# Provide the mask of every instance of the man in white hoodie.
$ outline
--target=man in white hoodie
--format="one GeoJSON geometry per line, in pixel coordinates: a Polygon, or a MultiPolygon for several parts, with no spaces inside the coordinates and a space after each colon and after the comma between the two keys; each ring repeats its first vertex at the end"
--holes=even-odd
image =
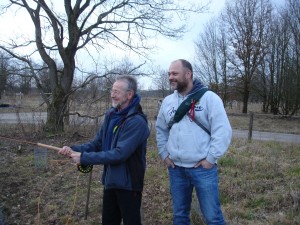
{"type": "Polygon", "coordinates": [[[232,135],[232,130],[221,99],[218,95],[213,92],[208,90],[199,80],[193,80],[193,70],[191,65],[187,60],[180,59],[171,63],[168,74],[171,87],[175,92],[167,97],[162,102],[157,119],[156,126],[156,136],[159,154],[166,165],[167,165],[170,179],[170,189],[172,197],[173,217],[173,225],[180,225],[190,224],[190,214],[193,188],[195,188],[200,207],[207,224],[226,224],[221,209],[219,198],[219,184],[217,160],[224,155],[230,144],[232,135]]]}

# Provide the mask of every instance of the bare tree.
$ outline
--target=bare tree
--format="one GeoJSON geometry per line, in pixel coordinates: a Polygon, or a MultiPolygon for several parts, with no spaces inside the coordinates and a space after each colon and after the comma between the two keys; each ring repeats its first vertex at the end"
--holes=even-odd
{"type": "Polygon", "coordinates": [[[218,66],[217,57],[218,48],[217,45],[217,29],[215,19],[213,18],[206,24],[204,28],[204,32],[199,35],[199,39],[195,41],[196,58],[195,71],[202,81],[208,84],[212,89],[218,93],[219,91],[220,75],[219,77],[217,66],[218,66]]]}
{"type": "Polygon", "coordinates": [[[279,13],[273,15],[273,19],[271,25],[271,31],[269,35],[270,43],[267,54],[264,61],[259,68],[259,74],[256,92],[261,94],[263,98],[263,111],[267,113],[269,109],[274,114],[293,115],[300,109],[300,96],[299,51],[299,40],[297,43],[297,31],[299,33],[295,27],[300,27],[299,2],[298,7],[294,7],[298,4],[294,1],[287,1],[279,13]]]}
{"type": "Polygon", "coordinates": [[[300,105],[300,58],[299,60],[300,38],[300,1],[287,0],[280,13],[275,11],[268,0],[251,0],[243,1],[237,0],[226,4],[225,10],[217,20],[213,18],[205,27],[204,32],[199,35],[199,39],[195,42],[196,46],[196,60],[195,70],[202,80],[206,81],[210,86],[214,90],[221,96],[225,104],[229,98],[242,96],[243,100],[243,113],[247,112],[247,105],[249,100],[263,100],[262,111],[276,114],[293,115],[299,111],[300,105]]]}
{"type": "Polygon", "coordinates": [[[28,71],[23,69],[24,67],[24,63],[19,63],[14,60],[10,55],[5,52],[0,52],[0,100],[2,93],[6,90],[12,90],[19,91],[23,93],[27,93],[31,87],[31,83],[32,77],[28,75],[28,71]]]}
{"type": "Polygon", "coordinates": [[[263,90],[262,96],[264,101],[263,106],[263,111],[267,113],[270,106],[270,111],[274,114],[278,114],[280,109],[280,103],[283,97],[282,94],[284,76],[285,72],[284,65],[287,60],[290,35],[289,34],[289,30],[287,20],[282,18],[278,14],[277,17],[273,19],[271,26],[272,32],[270,32],[270,43],[268,53],[265,58],[264,62],[261,76],[261,80],[263,85],[262,88],[257,88],[263,90]]]}
{"type": "Polygon", "coordinates": [[[211,89],[220,95],[225,105],[226,105],[228,98],[228,84],[227,80],[228,72],[227,62],[228,46],[228,41],[226,37],[226,32],[223,28],[222,21],[219,21],[213,17],[206,25],[203,33],[200,33],[199,38],[195,41],[196,61],[194,66],[195,70],[195,75],[200,77],[202,81],[208,84],[211,89]]]}
{"type": "Polygon", "coordinates": [[[228,55],[228,59],[236,76],[235,79],[242,85],[241,92],[243,96],[243,107],[242,112],[247,114],[248,103],[251,87],[251,83],[256,73],[257,75],[257,69],[264,58],[269,41],[268,39],[268,35],[270,31],[269,26],[271,19],[272,6],[268,0],[236,0],[231,3],[227,2],[225,11],[222,15],[222,19],[227,26],[226,29],[229,42],[229,47],[230,51],[228,55]]]}
{"type": "Polygon", "coordinates": [[[2,97],[2,95],[5,90],[7,84],[7,80],[9,75],[9,60],[4,52],[0,52],[0,100],[2,97]]]}
{"type": "Polygon", "coordinates": [[[154,76],[152,80],[154,85],[156,86],[157,90],[161,93],[161,97],[163,98],[169,94],[170,94],[170,88],[168,76],[168,71],[159,68],[158,71],[156,71],[154,76]]]}
{"type": "Polygon", "coordinates": [[[229,84],[229,76],[231,75],[227,66],[228,60],[228,40],[226,35],[226,31],[223,27],[222,21],[219,25],[219,29],[220,29],[219,33],[218,42],[218,56],[219,68],[222,79],[222,86],[221,90],[222,90],[220,94],[224,104],[226,106],[229,100],[229,92],[228,88],[229,84]]]}
{"type": "Polygon", "coordinates": [[[293,17],[292,23],[290,23],[292,31],[294,35],[294,43],[296,47],[295,49],[294,60],[294,72],[296,76],[294,82],[294,90],[296,91],[294,95],[295,103],[293,109],[293,114],[294,114],[300,110],[300,12],[299,7],[300,9],[300,2],[298,1],[294,1],[290,0],[288,1],[289,3],[291,9],[292,7],[292,19],[293,17]]]}
{"type": "Polygon", "coordinates": [[[283,98],[281,102],[281,106],[282,114],[287,115],[294,115],[300,108],[300,2],[293,0],[288,0],[285,9],[282,14],[282,20],[287,22],[285,24],[289,29],[288,37],[289,35],[288,52],[284,66],[284,72],[283,87],[282,92],[283,98]]]}
{"type": "Polygon", "coordinates": [[[63,131],[63,117],[68,109],[66,107],[69,96],[72,91],[72,87],[76,66],[76,55],[85,49],[90,55],[93,48],[100,56],[105,46],[113,46],[125,50],[130,50],[143,55],[154,46],[149,45],[148,40],[158,35],[162,35],[171,38],[176,38],[181,36],[185,31],[184,23],[187,15],[191,12],[199,13],[205,10],[203,6],[197,6],[189,4],[185,1],[165,0],[118,0],[114,1],[102,0],[78,0],[74,1],[68,0],[54,2],[42,0],[10,0],[8,5],[2,5],[2,10],[5,11],[9,8],[17,12],[25,10],[31,18],[35,30],[35,34],[34,38],[23,43],[16,43],[12,40],[10,44],[2,45],[1,48],[20,60],[26,63],[39,88],[43,86],[35,72],[39,69],[34,67],[31,56],[34,52],[24,55],[20,48],[35,45],[34,51],[36,51],[49,70],[50,84],[52,95],[51,101],[46,101],[48,114],[46,128],[51,131],[63,131]],[[58,58],[63,65],[63,69],[59,71],[55,58],[58,58]]]}

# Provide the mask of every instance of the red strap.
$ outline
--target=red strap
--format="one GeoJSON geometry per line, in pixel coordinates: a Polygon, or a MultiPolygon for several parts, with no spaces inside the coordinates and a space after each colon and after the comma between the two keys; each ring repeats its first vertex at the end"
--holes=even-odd
{"type": "Polygon", "coordinates": [[[193,122],[195,119],[195,108],[196,100],[193,100],[191,106],[190,111],[189,109],[189,114],[192,116],[190,117],[192,120],[193,122]]]}

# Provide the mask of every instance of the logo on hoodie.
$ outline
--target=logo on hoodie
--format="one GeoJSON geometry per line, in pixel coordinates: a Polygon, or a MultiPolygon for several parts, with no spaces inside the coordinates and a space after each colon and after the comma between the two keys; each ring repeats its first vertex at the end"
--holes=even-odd
{"type": "Polygon", "coordinates": [[[169,110],[168,110],[167,114],[168,112],[168,116],[172,117],[176,112],[175,107],[173,107],[169,110]]]}
{"type": "Polygon", "coordinates": [[[197,111],[203,111],[204,109],[201,105],[200,107],[200,102],[198,101],[195,105],[195,106],[194,110],[197,111]]]}

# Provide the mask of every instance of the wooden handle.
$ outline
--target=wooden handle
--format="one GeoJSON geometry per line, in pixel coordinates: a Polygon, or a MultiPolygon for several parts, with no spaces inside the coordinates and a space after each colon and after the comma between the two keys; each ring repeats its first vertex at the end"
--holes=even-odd
{"type": "MultiPolygon", "coordinates": [[[[93,167],[93,165],[81,166],[83,165],[77,165],[78,170],[83,173],[88,173],[92,171],[93,167]]],[[[37,146],[52,150],[58,151],[62,149],[61,148],[53,146],[40,143],[36,143],[37,146]]],[[[71,152],[68,153],[71,154],[71,152]]],[[[70,155],[69,156],[70,158],[70,155]]]]}
{"type": "Polygon", "coordinates": [[[61,150],[61,148],[53,146],[40,143],[37,143],[37,146],[52,150],[56,150],[57,151],[61,150]]]}

